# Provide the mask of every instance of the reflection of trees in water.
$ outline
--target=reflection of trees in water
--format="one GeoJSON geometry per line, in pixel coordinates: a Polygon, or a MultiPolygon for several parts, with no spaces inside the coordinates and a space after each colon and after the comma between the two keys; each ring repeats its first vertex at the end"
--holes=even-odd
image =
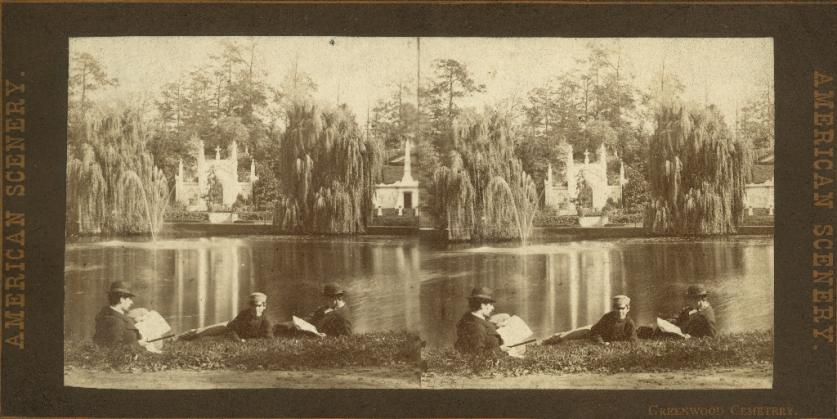
{"type": "Polygon", "coordinates": [[[236,315],[239,309],[239,302],[255,290],[241,289],[240,262],[239,255],[240,245],[201,247],[197,249],[175,249],[175,266],[182,266],[176,270],[178,317],[183,317],[185,312],[197,312],[197,328],[220,322],[230,320],[236,315]]]}
{"type": "Polygon", "coordinates": [[[611,258],[609,249],[597,249],[594,250],[573,251],[557,255],[549,255],[546,259],[549,285],[548,289],[546,317],[544,323],[545,328],[551,333],[560,329],[569,329],[586,325],[596,321],[603,313],[609,310],[609,302],[611,295],[611,258]]]}

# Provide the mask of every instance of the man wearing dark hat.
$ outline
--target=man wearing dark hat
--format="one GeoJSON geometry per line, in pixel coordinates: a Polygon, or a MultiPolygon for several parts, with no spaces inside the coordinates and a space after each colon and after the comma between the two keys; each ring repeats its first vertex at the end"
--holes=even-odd
{"type": "Polygon", "coordinates": [[[492,289],[483,287],[473,289],[468,299],[469,311],[465,313],[457,324],[457,339],[454,346],[460,352],[473,355],[496,356],[504,354],[501,348],[503,342],[494,325],[487,320],[493,311],[495,301],[492,296],[492,289]]]}
{"type": "Polygon", "coordinates": [[[591,329],[591,337],[595,342],[603,344],[608,344],[615,341],[624,341],[637,342],[637,338],[636,327],[632,319],[626,316],[630,309],[630,297],[623,295],[617,295],[612,298],[612,306],[613,310],[605,314],[591,329]]]}
{"type": "Polygon", "coordinates": [[[120,280],[112,283],[108,293],[108,306],[104,307],[96,316],[95,332],[93,340],[98,346],[111,348],[126,347],[136,351],[142,349],[138,342],[141,338],[140,332],[136,327],[134,321],[126,315],[132,305],[134,295],[120,280]]]}
{"type": "Polygon", "coordinates": [[[309,322],[315,326],[319,332],[323,333],[327,336],[340,336],[352,334],[352,324],[348,317],[348,311],[344,297],[345,292],[342,288],[335,284],[326,284],[323,290],[323,296],[328,302],[316,310],[310,317],[309,322]]]}
{"type": "Polygon", "coordinates": [[[684,308],[676,320],[676,324],[684,334],[693,337],[715,337],[716,333],[715,318],[714,311],[707,299],[708,293],[702,285],[692,285],[688,287],[686,296],[688,301],[688,306],[684,308]]]}
{"type": "Polygon", "coordinates": [[[241,312],[231,321],[226,326],[227,332],[231,338],[240,341],[256,338],[273,338],[273,325],[266,312],[267,297],[264,293],[258,292],[250,293],[249,300],[249,307],[241,312]]]}

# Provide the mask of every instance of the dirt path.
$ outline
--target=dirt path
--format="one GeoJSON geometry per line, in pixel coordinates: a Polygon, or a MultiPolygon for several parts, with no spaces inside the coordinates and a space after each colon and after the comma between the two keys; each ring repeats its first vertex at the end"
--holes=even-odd
{"type": "Polygon", "coordinates": [[[611,374],[581,373],[561,375],[534,374],[518,377],[470,377],[423,374],[421,380],[422,389],[445,389],[458,388],[481,389],[650,389],[747,389],[772,387],[772,368],[759,366],[727,369],[721,369],[702,371],[687,371],[652,373],[625,373],[611,374]]]}
{"type": "Polygon", "coordinates": [[[419,388],[419,377],[416,370],[384,368],[360,368],[333,370],[293,371],[239,371],[229,370],[145,372],[131,373],[97,371],[74,368],[64,371],[64,385],[76,387],[125,389],[204,389],[227,388],[302,388],[311,389],[334,388],[419,388]]]}
{"type": "Polygon", "coordinates": [[[251,372],[227,370],[192,371],[172,371],[129,373],[96,371],[74,368],[65,371],[64,382],[66,386],[97,388],[136,389],[199,389],[232,388],[399,388],[445,389],[458,388],[485,389],[748,389],[772,387],[772,369],[768,367],[746,367],[692,372],[626,373],[613,374],[581,373],[562,375],[535,374],[519,377],[470,377],[423,374],[420,381],[416,372],[410,369],[360,368],[333,370],[295,371],[257,371],[251,372]]]}

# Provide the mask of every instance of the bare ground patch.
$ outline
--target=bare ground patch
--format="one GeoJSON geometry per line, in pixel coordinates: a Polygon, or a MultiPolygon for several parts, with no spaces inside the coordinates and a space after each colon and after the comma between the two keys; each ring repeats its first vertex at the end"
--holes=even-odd
{"type": "Polygon", "coordinates": [[[757,389],[772,388],[772,366],[755,366],[705,370],[637,373],[616,373],[612,374],[587,372],[562,374],[548,374],[542,373],[519,376],[459,376],[430,374],[426,373],[421,376],[421,386],[425,389],[608,389],[757,389]]]}
{"type": "Polygon", "coordinates": [[[128,389],[206,389],[229,388],[286,388],[309,389],[374,388],[419,388],[420,382],[417,370],[409,368],[358,367],[352,368],[299,371],[244,371],[223,369],[202,371],[172,370],[153,372],[125,372],[93,370],[77,368],[64,369],[64,386],[95,388],[128,389]]]}

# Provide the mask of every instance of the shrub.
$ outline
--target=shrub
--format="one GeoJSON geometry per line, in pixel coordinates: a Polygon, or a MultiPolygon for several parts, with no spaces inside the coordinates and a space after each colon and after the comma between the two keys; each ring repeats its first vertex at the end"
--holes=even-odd
{"type": "Polygon", "coordinates": [[[242,212],[238,213],[239,221],[271,221],[271,211],[259,211],[257,212],[242,212]]]}
{"type": "Polygon", "coordinates": [[[209,222],[209,216],[207,212],[196,212],[188,211],[183,205],[178,205],[176,206],[172,206],[168,208],[164,216],[165,221],[170,222],[209,222]]]}
{"type": "Polygon", "coordinates": [[[610,211],[609,216],[609,223],[614,224],[642,224],[644,215],[642,212],[635,212],[623,209],[624,208],[615,208],[610,211]]]}
{"type": "Polygon", "coordinates": [[[535,215],[533,223],[536,226],[573,226],[578,225],[578,217],[574,215],[558,215],[556,211],[551,208],[547,208],[540,211],[535,215]]]}
{"type": "Polygon", "coordinates": [[[633,213],[629,214],[621,213],[613,213],[609,215],[609,222],[613,224],[641,224],[643,221],[643,213],[633,213]]]}

